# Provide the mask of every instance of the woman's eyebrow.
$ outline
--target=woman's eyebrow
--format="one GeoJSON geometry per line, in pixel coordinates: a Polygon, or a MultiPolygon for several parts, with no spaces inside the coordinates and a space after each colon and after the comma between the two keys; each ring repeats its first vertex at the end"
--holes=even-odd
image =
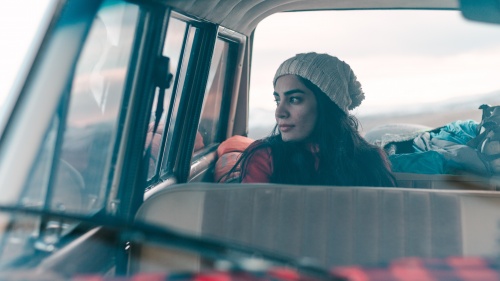
{"type": "Polygon", "coordinates": [[[294,89],[284,92],[284,94],[285,96],[297,93],[305,94],[305,92],[303,90],[299,89],[294,89]]]}
{"type": "MultiPolygon", "coordinates": [[[[297,93],[304,94],[306,93],[303,90],[299,89],[293,89],[285,92],[284,93],[285,96],[297,93]]],[[[278,96],[280,95],[276,92],[274,92],[273,95],[278,96]]]]}

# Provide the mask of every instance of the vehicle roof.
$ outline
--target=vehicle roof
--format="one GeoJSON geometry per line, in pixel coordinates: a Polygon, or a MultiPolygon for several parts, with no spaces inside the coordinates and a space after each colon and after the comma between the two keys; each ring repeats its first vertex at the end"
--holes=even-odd
{"type": "Polygon", "coordinates": [[[311,11],[316,10],[345,9],[457,9],[459,5],[457,0],[157,0],[175,8],[177,10],[223,26],[246,35],[250,34],[261,20],[274,13],[290,11],[311,11]]]}

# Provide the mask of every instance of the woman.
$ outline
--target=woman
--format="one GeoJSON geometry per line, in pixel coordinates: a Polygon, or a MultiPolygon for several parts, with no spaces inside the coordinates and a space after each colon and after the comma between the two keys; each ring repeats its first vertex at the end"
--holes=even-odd
{"type": "Polygon", "coordinates": [[[275,183],[321,185],[376,186],[395,186],[395,181],[384,153],[381,149],[366,142],[358,133],[358,121],[347,112],[358,106],[364,98],[361,86],[349,65],[335,57],[326,54],[306,53],[297,55],[283,62],[278,69],[274,78],[274,96],[276,103],[275,117],[277,124],[271,136],[254,142],[244,152],[234,169],[241,163],[240,183],[275,183]]]}

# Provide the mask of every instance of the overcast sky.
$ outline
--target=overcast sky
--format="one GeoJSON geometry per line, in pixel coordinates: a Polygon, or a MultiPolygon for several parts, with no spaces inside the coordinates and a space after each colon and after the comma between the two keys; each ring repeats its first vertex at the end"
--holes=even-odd
{"type": "Polygon", "coordinates": [[[354,113],[363,114],[393,109],[405,105],[412,105],[422,101],[428,102],[444,100],[455,97],[480,94],[500,90],[500,25],[492,25],[467,21],[456,11],[403,11],[342,11],[287,13],[276,14],[266,19],[257,27],[254,46],[251,79],[251,107],[274,110],[272,80],[275,71],[281,62],[297,53],[310,51],[325,52],[334,55],[347,62],[353,69],[362,85],[366,95],[365,101],[354,113]]]}

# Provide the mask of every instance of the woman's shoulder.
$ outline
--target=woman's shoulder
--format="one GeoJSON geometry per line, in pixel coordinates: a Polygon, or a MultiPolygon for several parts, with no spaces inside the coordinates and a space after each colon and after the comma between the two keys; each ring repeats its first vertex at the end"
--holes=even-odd
{"type": "Polygon", "coordinates": [[[258,139],[254,141],[249,145],[247,147],[245,150],[246,153],[254,153],[256,152],[263,153],[267,151],[270,152],[271,150],[271,142],[268,137],[263,139],[258,139]]]}
{"type": "Polygon", "coordinates": [[[271,148],[265,140],[257,140],[249,146],[245,152],[246,155],[243,167],[242,183],[265,183],[269,182],[272,174],[273,168],[272,159],[271,148]]]}
{"type": "Polygon", "coordinates": [[[247,147],[246,152],[248,156],[249,160],[250,160],[256,157],[259,158],[264,158],[268,159],[271,158],[271,151],[272,153],[271,147],[268,142],[264,139],[260,139],[255,141],[247,147]]]}

